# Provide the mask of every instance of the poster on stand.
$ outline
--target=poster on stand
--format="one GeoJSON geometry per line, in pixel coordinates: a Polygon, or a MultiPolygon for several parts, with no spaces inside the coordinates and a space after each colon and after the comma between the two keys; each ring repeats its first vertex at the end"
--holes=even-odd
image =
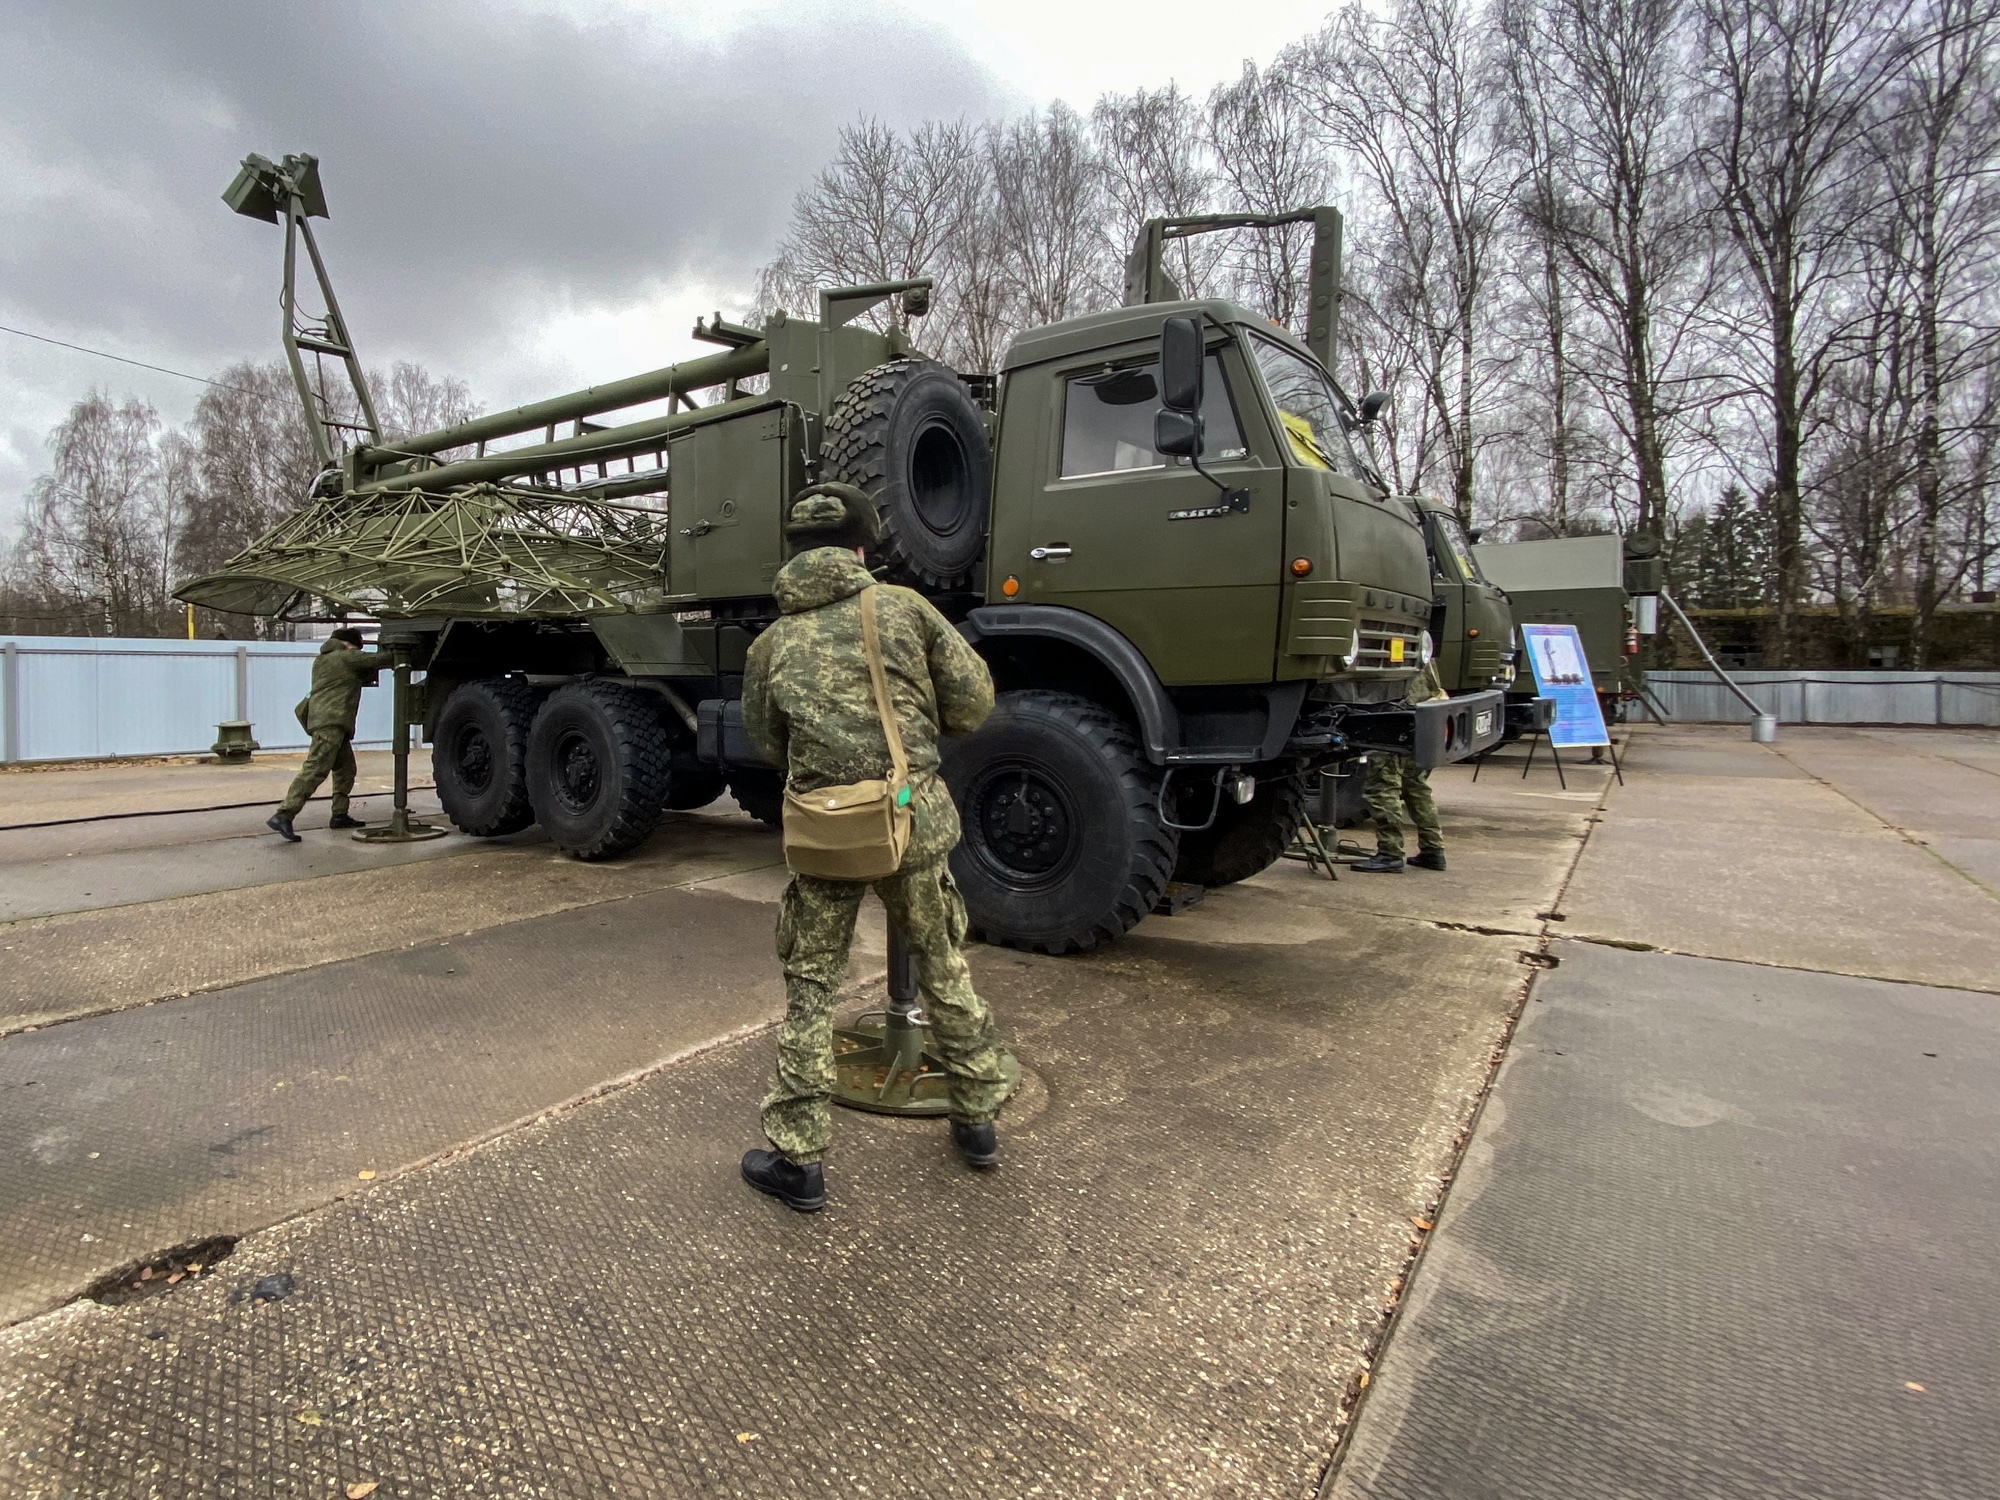
{"type": "Polygon", "coordinates": [[[1566,624],[1523,624],[1518,628],[1539,695],[1555,702],[1555,717],[1547,732],[1551,745],[1557,748],[1609,746],[1610,740],[1577,626],[1566,624]]]}

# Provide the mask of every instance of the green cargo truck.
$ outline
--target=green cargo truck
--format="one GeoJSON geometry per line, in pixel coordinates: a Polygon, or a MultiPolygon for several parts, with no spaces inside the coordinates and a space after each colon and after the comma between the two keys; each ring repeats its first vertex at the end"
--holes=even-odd
{"type": "MultiPolygon", "coordinates": [[[[1654,600],[1660,589],[1660,545],[1655,536],[1606,534],[1528,542],[1476,545],[1471,550],[1479,570],[1506,595],[1516,624],[1570,624],[1577,627],[1607,725],[1624,718],[1625,705],[1635,697],[1640,682],[1634,666],[1639,635],[1655,629],[1654,600]]],[[[1532,674],[1524,669],[1509,689],[1510,722],[1516,731],[1528,722],[1521,715],[1536,691],[1532,674]]]]}
{"type": "Polygon", "coordinates": [[[1133,249],[1125,306],[1021,333],[996,375],[964,375],[920,354],[907,330],[927,309],[926,279],[822,291],[817,320],[775,315],[756,329],[716,319],[695,329],[718,354],[392,443],[384,442],[308,221],[326,211],[311,157],[250,158],[225,197],[236,211],[286,225],[283,338],[325,467],[305,508],[213,575],[183,584],[178,597],[225,610],[367,613],[425,677],[420,708],[440,800],[461,830],[495,836],[539,823],[558,846],[584,859],[614,856],[649,836],[666,810],[699,807],[729,789],[752,816],[775,821],[783,785],[742,736],[738,700],[747,647],[777,613],[770,593],[791,496],[816,478],[854,482],[876,499],[884,527],[877,572],[928,596],[990,663],[1000,703],[987,728],[947,747],[945,771],[966,831],[952,864],[976,926],[992,940],[1058,953],[1116,938],[1151,910],[1170,879],[1225,885],[1268,867],[1289,841],[1318,770],[1382,746],[1436,765],[1498,741],[1499,692],[1409,709],[1403,687],[1428,654],[1434,593],[1420,520],[1384,492],[1351,444],[1381,398],[1354,405],[1329,376],[1337,310],[1341,220],[1333,209],[1148,222],[1133,249]],[[1306,339],[1227,302],[1182,300],[1161,266],[1164,244],[1184,235],[1295,222],[1314,226],[1306,339]],[[325,310],[302,313],[292,272],[303,240],[325,310]],[[326,369],[346,376],[352,400],[329,402],[326,369]]]}

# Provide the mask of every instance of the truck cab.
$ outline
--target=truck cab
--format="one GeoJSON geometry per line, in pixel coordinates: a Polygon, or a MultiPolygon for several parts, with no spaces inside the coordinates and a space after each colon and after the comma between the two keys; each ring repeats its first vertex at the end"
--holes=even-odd
{"type": "Polygon", "coordinates": [[[1482,573],[1462,521],[1453,508],[1434,498],[1420,497],[1408,501],[1423,528],[1429,558],[1432,593],[1431,627],[1441,683],[1449,694],[1510,688],[1516,676],[1513,618],[1506,593],[1482,573]]]}
{"type": "Polygon", "coordinates": [[[1138,648],[1167,690],[1296,683],[1358,701],[1395,697],[1423,659],[1432,603],[1422,528],[1375,484],[1352,448],[1333,381],[1300,341],[1240,307],[1223,302],[1182,302],[1122,308],[1023,333],[1009,350],[1004,367],[984,599],[1079,610],[1107,624],[1138,648]],[[1169,457],[1153,445],[1161,404],[1161,328],[1175,315],[1203,325],[1203,452],[1191,457],[1169,457]]]}

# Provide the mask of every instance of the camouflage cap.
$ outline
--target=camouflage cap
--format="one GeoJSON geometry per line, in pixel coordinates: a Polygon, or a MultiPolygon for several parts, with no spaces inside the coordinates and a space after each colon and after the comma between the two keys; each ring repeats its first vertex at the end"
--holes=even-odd
{"type": "Polygon", "coordinates": [[[798,549],[818,547],[871,547],[880,539],[879,515],[873,501],[860,488],[846,483],[826,482],[807,487],[796,496],[784,528],[786,538],[798,549]]]}

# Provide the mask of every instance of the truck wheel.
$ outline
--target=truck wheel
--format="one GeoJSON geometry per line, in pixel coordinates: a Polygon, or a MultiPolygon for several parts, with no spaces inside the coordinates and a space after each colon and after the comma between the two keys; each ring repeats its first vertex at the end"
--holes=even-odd
{"type": "Polygon", "coordinates": [[[1159,774],[1146,762],[1128,725],[1107,710],[1082,697],[1042,690],[1003,692],[985,726],[966,739],[946,742],[944,771],[958,808],[964,835],[950,862],[973,924],[991,942],[1055,954],[1084,950],[1119,937],[1152,910],[1175,864],[1176,838],[1158,819],[1159,774]]]}
{"type": "Polygon", "coordinates": [[[881,519],[880,555],[890,580],[935,589],[953,589],[968,580],[984,541],[991,466],[990,447],[979,411],[959,376],[944,364],[922,359],[899,359],[872,369],[847,386],[829,414],[821,450],[826,477],[857,485],[876,501],[881,519]]]}
{"type": "MultiPolygon", "coordinates": [[[[1181,833],[1174,878],[1179,881],[1213,887],[1237,883],[1263,871],[1278,860],[1302,822],[1305,792],[1297,776],[1259,782],[1255,796],[1248,804],[1238,804],[1225,795],[1212,828],[1181,833]]],[[[1200,817],[1206,806],[1191,817],[1200,817]]]]}
{"type": "Polygon", "coordinates": [[[729,790],[744,812],[758,821],[774,827],[782,825],[784,777],[776,771],[751,768],[732,768],[727,773],[729,790]]]}
{"type": "Polygon", "coordinates": [[[435,788],[447,816],[463,833],[483,837],[515,833],[536,821],[527,786],[526,763],[530,733],[541,694],[519,679],[492,678],[459,684],[439,712],[433,734],[432,769],[435,788]]]}
{"type": "Polygon", "coordinates": [[[537,819],[560,849],[586,861],[607,858],[637,847],[658,825],[669,783],[671,750],[654,701],[644,693],[612,682],[592,681],[568,684],[550,695],[535,718],[528,749],[528,787],[537,819]]]}

